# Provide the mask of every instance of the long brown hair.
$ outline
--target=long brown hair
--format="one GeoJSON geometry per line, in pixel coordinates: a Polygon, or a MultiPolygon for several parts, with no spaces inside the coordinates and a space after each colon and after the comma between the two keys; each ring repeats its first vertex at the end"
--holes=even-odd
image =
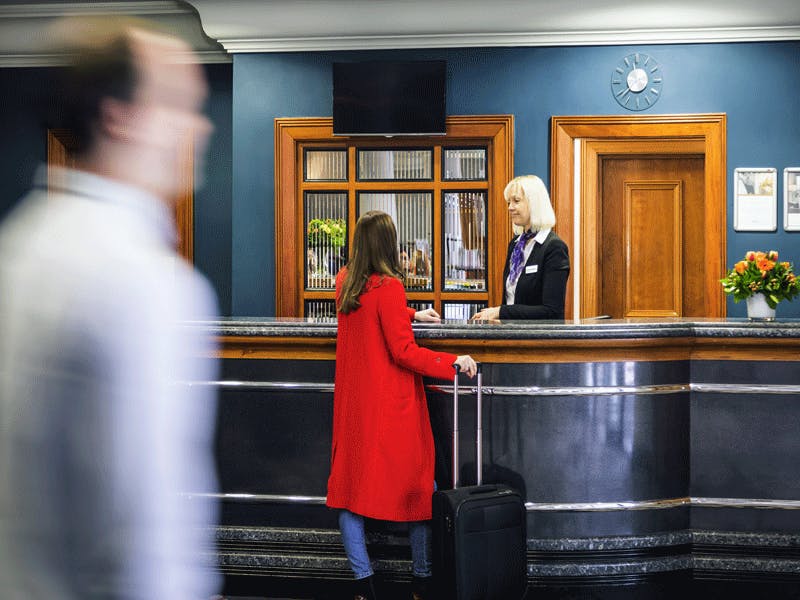
{"type": "Polygon", "coordinates": [[[396,229],[391,217],[385,212],[374,210],[367,212],[359,218],[356,224],[351,255],[347,265],[347,271],[338,300],[338,311],[346,315],[360,306],[359,298],[370,276],[375,273],[402,279],[402,274],[399,258],[396,229]]]}

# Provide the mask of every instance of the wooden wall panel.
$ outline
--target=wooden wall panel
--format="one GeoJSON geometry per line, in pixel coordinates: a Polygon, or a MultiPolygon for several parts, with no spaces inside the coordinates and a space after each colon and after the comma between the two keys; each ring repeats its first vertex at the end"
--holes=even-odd
{"type": "MultiPolygon", "coordinates": [[[[488,363],[525,363],[534,364],[586,362],[701,360],[765,360],[800,361],[800,338],[782,338],[746,337],[726,338],[704,337],[667,337],[661,338],[607,339],[566,339],[558,340],[532,339],[518,340],[476,339],[417,339],[420,345],[431,349],[471,355],[477,360],[488,363]]],[[[219,339],[219,351],[215,354],[222,358],[232,358],[306,360],[335,360],[336,338],[305,337],[224,336],[219,339]]]]}
{"type": "Polygon", "coordinates": [[[681,181],[667,182],[625,182],[623,227],[624,235],[625,260],[624,303],[623,314],[624,318],[649,317],[682,317],[682,222],[681,181]]]}

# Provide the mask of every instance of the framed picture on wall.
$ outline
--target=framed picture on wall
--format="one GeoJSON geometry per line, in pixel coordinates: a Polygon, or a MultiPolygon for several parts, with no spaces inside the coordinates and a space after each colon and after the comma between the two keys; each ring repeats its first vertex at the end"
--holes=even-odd
{"type": "Polygon", "coordinates": [[[800,231],[800,167],[791,167],[784,169],[783,191],[784,205],[784,229],[788,231],[800,231]]]}
{"type": "Polygon", "coordinates": [[[734,230],[739,231],[777,231],[777,170],[773,168],[736,168],[734,172],[734,230]]]}

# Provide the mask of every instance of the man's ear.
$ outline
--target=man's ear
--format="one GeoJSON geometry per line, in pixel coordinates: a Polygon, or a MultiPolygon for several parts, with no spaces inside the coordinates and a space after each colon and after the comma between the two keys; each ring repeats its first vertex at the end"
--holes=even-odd
{"type": "Polygon", "coordinates": [[[129,104],[125,102],[112,97],[106,97],[101,99],[98,107],[98,128],[101,135],[113,139],[123,141],[129,141],[131,134],[131,110],[129,104]]]}

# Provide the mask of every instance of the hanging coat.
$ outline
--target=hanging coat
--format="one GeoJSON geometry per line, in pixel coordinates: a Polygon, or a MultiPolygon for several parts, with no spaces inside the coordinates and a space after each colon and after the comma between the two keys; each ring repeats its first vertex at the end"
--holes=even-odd
{"type": "MultiPolygon", "coordinates": [[[[404,286],[393,277],[372,274],[359,299],[361,306],[347,314],[338,313],[331,472],[328,482],[327,505],[333,508],[343,508],[365,517],[395,521],[430,520],[435,458],[433,438],[421,375],[443,379],[453,379],[456,355],[417,347],[411,325],[414,310],[407,308],[404,286]]],[[[337,303],[346,270],[342,270],[336,280],[337,303]]]]}

